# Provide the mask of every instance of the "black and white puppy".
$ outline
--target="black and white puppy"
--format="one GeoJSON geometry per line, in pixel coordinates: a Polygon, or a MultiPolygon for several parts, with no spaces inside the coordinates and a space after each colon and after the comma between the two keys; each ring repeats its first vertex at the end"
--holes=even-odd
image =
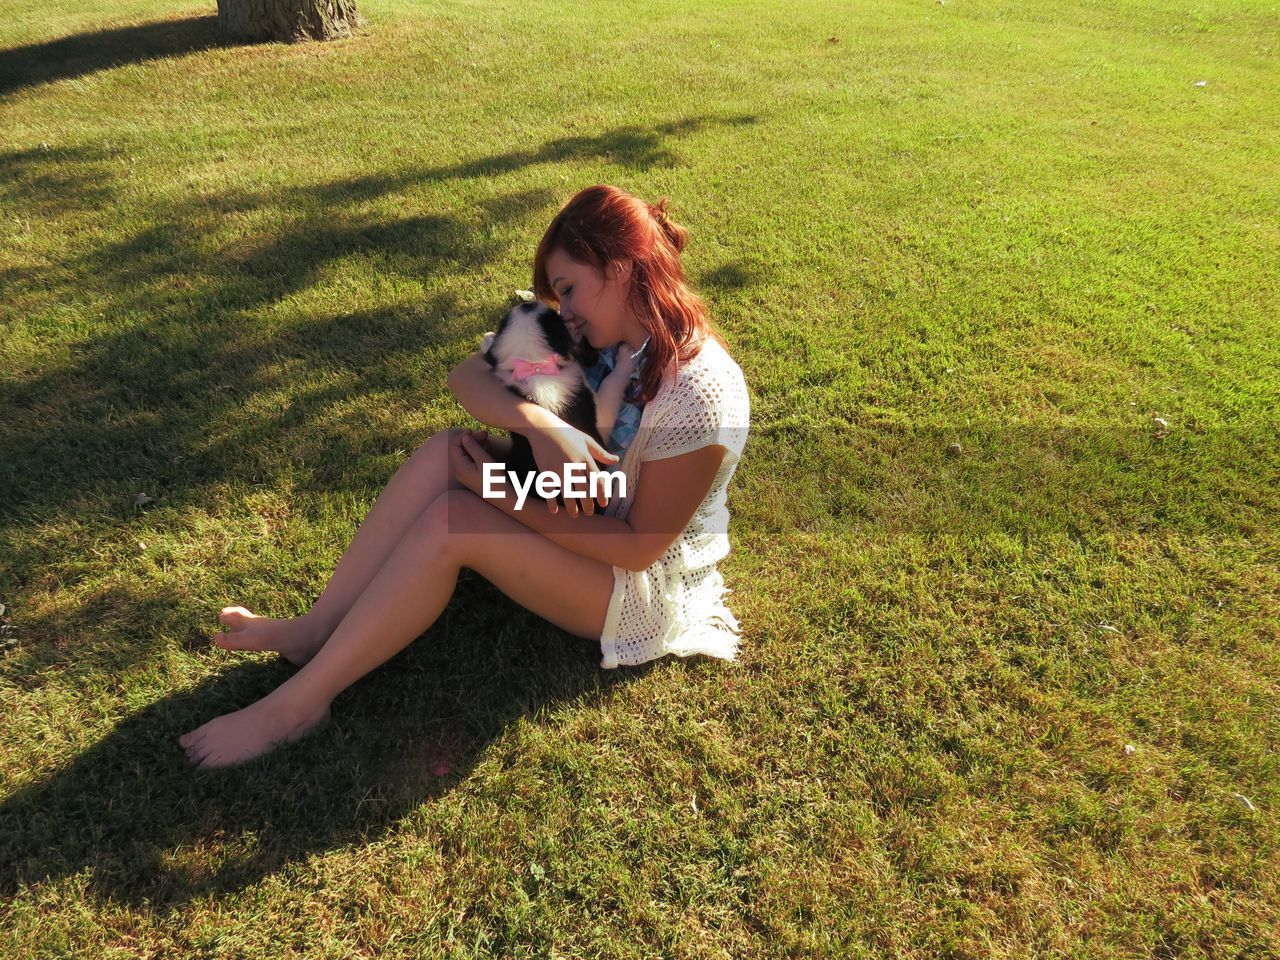
{"type": "MultiPolygon", "coordinates": [[[[597,364],[599,354],[586,340],[576,341],[558,312],[545,304],[530,302],[517,305],[504,317],[496,331],[485,335],[481,348],[496,377],[516,394],[551,411],[567,423],[605,445],[611,435],[633,367],[629,350],[623,347],[613,369],[595,391],[587,381],[583,370],[597,364]]],[[[514,433],[507,469],[523,477],[538,470],[528,439],[514,433]]]]}

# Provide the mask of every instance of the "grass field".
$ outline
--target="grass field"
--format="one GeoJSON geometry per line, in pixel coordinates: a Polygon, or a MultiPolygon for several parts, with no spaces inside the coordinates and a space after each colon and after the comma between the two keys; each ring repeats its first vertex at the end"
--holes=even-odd
{"type": "Polygon", "coordinates": [[[0,881],[2,957],[1280,957],[1280,323],[1280,10],[1272,0],[885,0],[613,4],[363,1],[367,31],[330,45],[217,46],[208,7],[137,0],[0,4],[0,881]],[[288,675],[278,661],[210,646],[222,604],[283,616],[305,611],[387,477],[433,431],[468,422],[443,379],[530,278],[531,254],[549,217],[574,190],[601,181],[671,203],[694,237],[685,257],[752,389],[753,431],[731,495],[733,554],[722,565],[745,636],[739,663],[670,659],[636,671],[600,671],[599,651],[525,614],[471,573],[444,618],[410,649],[342,695],[324,732],[240,769],[193,775],[173,738],[213,715],[253,701],[288,675]]]}

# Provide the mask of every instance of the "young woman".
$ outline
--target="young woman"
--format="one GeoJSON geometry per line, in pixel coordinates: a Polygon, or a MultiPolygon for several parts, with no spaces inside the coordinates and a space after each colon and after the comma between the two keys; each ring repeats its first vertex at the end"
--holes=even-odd
{"type": "Polygon", "coordinates": [[[688,236],[664,211],[611,186],[581,190],[552,220],[534,256],[534,290],[540,299],[558,308],[572,330],[602,351],[602,364],[588,375],[596,381],[616,362],[631,362],[633,383],[612,440],[621,456],[499,384],[478,352],[450,371],[449,387],[476,420],[529,437],[539,468],[562,475],[568,464],[613,466],[626,477],[626,494],[606,503],[529,501],[518,511],[515,497],[485,499],[482,472],[487,461],[502,461],[510,441],[463,429],[437,433],[408,459],[381,493],[312,609],[299,619],[277,620],[256,616],[240,606],[222,610],[220,647],[277,651],[302,669],[269,695],[242,710],[216,718],[179,739],[191,761],[207,768],[240,763],[307,733],[327,718],[333,697],[423,634],[445,609],[463,566],[477,571],[515,601],[571,633],[601,644],[603,668],[642,663],[669,654],[735,657],[739,624],[722,600],[727,590],[715,564],[729,552],[726,491],[746,441],[750,403],[741,371],[710,326],[703,303],[685,285],[679,257],[688,236]]]}

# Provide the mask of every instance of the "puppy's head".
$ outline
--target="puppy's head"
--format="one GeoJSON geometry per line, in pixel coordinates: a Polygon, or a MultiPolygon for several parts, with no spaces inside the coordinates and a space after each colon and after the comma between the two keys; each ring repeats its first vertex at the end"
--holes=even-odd
{"type": "Polygon", "coordinates": [[[484,356],[502,382],[543,406],[558,412],[583,383],[582,367],[594,364],[598,353],[584,341],[575,341],[559,313],[546,305],[534,302],[518,304],[502,320],[484,356]]]}

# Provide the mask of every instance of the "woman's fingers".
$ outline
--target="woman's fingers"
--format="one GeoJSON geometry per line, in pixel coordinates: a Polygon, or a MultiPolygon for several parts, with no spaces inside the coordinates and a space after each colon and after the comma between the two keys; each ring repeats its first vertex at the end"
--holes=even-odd
{"type": "Polygon", "coordinates": [[[605,462],[613,464],[618,462],[619,456],[608,451],[593,439],[588,436],[588,445],[590,452],[596,461],[601,462],[605,462]]]}
{"type": "Polygon", "coordinates": [[[589,457],[585,465],[586,469],[587,487],[583,500],[584,508],[589,515],[594,515],[597,507],[603,508],[607,502],[607,497],[604,493],[604,475],[595,459],[589,457]]]}
{"type": "Polygon", "coordinates": [[[484,446],[481,438],[473,433],[469,432],[462,438],[467,453],[475,463],[478,470],[480,465],[493,459],[489,452],[484,446]]]}
{"type": "Polygon", "coordinates": [[[466,483],[465,477],[475,467],[469,461],[460,440],[455,440],[449,447],[449,463],[453,476],[460,482],[466,483]]]}
{"type": "Polygon", "coordinates": [[[592,473],[594,472],[595,466],[593,462],[588,461],[585,465],[585,475],[587,485],[585,495],[575,502],[581,511],[587,515],[594,515],[594,502],[590,494],[591,489],[590,485],[592,473]]]}
{"type": "Polygon", "coordinates": [[[474,442],[466,433],[460,436],[458,445],[460,457],[469,468],[475,466],[475,459],[472,451],[474,442]]]}
{"type": "Polygon", "coordinates": [[[549,514],[558,514],[561,504],[571,517],[581,514],[594,515],[597,505],[602,509],[608,505],[607,485],[603,482],[609,474],[600,467],[615,465],[621,457],[610,452],[591,436],[571,428],[558,432],[551,431],[531,434],[530,440],[539,470],[553,469],[559,472],[580,463],[584,468],[587,487],[582,496],[551,498],[544,501],[549,514]]]}
{"type": "Polygon", "coordinates": [[[607,497],[603,483],[594,479],[598,476],[604,477],[600,467],[601,462],[612,464],[618,461],[618,456],[606,450],[593,438],[584,434],[590,458],[585,464],[587,470],[588,484],[595,483],[596,494],[593,498],[590,492],[592,487],[588,485],[588,495],[584,499],[584,508],[589,515],[593,515],[596,503],[602,508],[607,505],[607,497]]]}
{"type": "Polygon", "coordinates": [[[595,494],[593,502],[598,504],[600,508],[606,507],[608,502],[607,487],[606,481],[609,474],[605,471],[601,470],[598,465],[594,465],[591,469],[589,482],[595,482],[595,488],[589,487],[589,491],[594,488],[595,494]]]}
{"type": "Polygon", "coordinates": [[[592,465],[592,471],[601,477],[597,487],[597,498],[602,508],[606,506],[608,499],[604,479],[607,475],[607,471],[600,469],[599,461],[615,464],[620,460],[619,455],[611,453],[592,440],[592,451],[597,463],[592,465]]]}

